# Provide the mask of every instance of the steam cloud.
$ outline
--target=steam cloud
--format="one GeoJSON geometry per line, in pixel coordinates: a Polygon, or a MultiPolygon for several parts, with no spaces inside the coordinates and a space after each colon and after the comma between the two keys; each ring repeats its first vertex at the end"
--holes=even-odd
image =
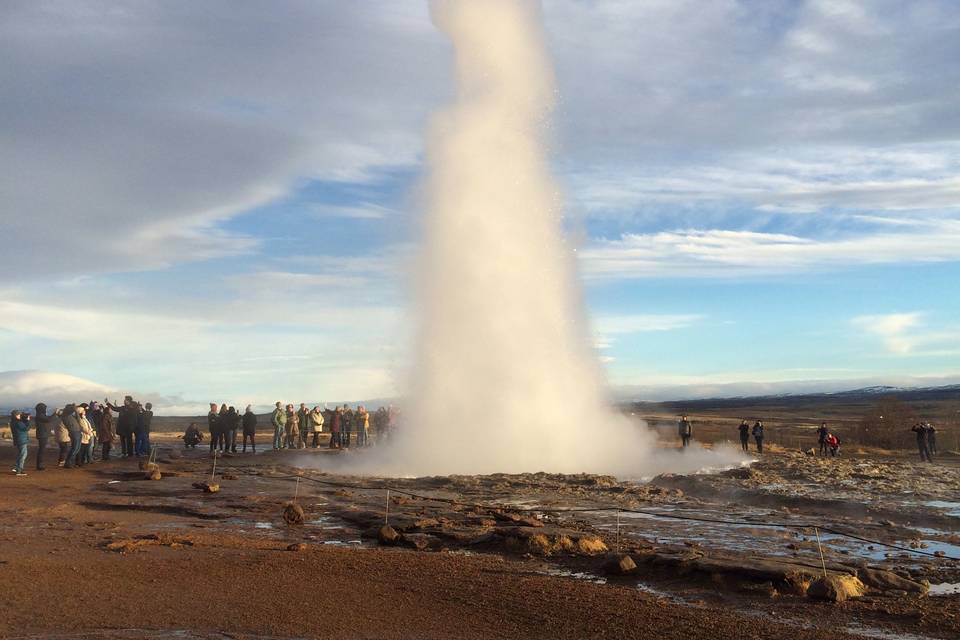
{"type": "Polygon", "coordinates": [[[430,474],[545,471],[558,472],[602,472],[635,477],[669,467],[676,469],[681,458],[693,469],[720,462],[715,454],[703,451],[682,456],[655,456],[654,435],[614,411],[604,397],[602,377],[587,333],[572,255],[565,245],[560,223],[561,201],[548,167],[546,145],[555,94],[553,76],[540,29],[539,4],[524,0],[436,0],[430,4],[434,22],[454,44],[458,93],[455,103],[435,116],[428,134],[425,233],[420,296],[421,321],[412,402],[390,454],[395,473],[430,474]]]}

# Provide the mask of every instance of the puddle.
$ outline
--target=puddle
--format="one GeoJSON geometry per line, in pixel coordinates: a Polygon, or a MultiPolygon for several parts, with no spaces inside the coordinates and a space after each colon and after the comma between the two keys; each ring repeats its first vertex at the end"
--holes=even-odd
{"type": "Polygon", "coordinates": [[[274,524],[270,522],[255,522],[253,526],[257,529],[271,530],[275,528],[274,524]]]}
{"type": "Polygon", "coordinates": [[[934,640],[929,636],[905,633],[901,631],[897,631],[859,625],[854,623],[846,626],[843,630],[852,634],[868,638],[873,638],[879,640],[934,640]]]}
{"type": "Polygon", "coordinates": [[[597,584],[606,584],[608,579],[588,572],[579,572],[566,569],[551,567],[546,567],[536,571],[537,573],[557,577],[572,578],[577,580],[581,580],[597,584]]]}
{"type": "Polygon", "coordinates": [[[960,502],[956,502],[937,500],[933,500],[922,503],[926,506],[944,510],[948,516],[956,517],[960,518],[960,502]]]}
{"type": "Polygon", "coordinates": [[[960,595],[960,583],[941,583],[939,584],[931,584],[928,592],[930,596],[939,596],[960,595]]]}

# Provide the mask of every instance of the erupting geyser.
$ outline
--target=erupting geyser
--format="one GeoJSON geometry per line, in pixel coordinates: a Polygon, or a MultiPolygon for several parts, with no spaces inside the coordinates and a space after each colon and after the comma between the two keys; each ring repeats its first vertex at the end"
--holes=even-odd
{"type": "MultiPolygon", "coordinates": [[[[604,397],[602,377],[585,326],[574,264],[561,230],[561,203],[547,163],[546,140],[555,94],[553,77],[541,34],[538,3],[525,0],[437,0],[431,3],[433,22],[451,38],[455,51],[458,96],[454,104],[436,115],[428,133],[425,232],[419,306],[421,317],[411,402],[390,456],[398,473],[431,474],[535,471],[612,473],[635,476],[652,472],[653,435],[613,411],[604,397]]],[[[701,456],[685,456],[696,467],[706,463],[701,456]]]]}

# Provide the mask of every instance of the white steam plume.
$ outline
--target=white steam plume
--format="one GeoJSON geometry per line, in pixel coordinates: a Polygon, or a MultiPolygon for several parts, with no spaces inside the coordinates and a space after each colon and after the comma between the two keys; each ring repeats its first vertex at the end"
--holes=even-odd
{"type": "MultiPolygon", "coordinates": [[[[455,104],[434,116],[427,143],[429,170],[426,187],[425,245],[422,264],[421,321],[412,403],[389,454],[391,470],[408,475],[537,471],[566,472],[604,472],[630,476],[647,475],[665,463],[653,465],[654,435],[613,411],[604,397],[602,379],[587,335],[571,252],[565,246],[560,223],[561,203],[548,166],[545,141],[555,94],[552,73],[543,42],[538,3],[521,0],[435,0],[431,5],[434,23],[450,37],[455,49],[458,96],[455,104]]],[[[709,462],[701,456],[683,456],[696,468],[709,462]]]]}

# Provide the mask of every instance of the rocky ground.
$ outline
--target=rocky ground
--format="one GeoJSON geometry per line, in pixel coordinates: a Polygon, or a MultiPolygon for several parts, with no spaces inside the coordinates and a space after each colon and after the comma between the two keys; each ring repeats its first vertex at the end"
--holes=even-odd
{"type": "MultiPolygon", "coordinates": [[[[134,461],[103,462],[81,470],[53,469],[24,478],[0,475],[0,575],[9,589],[0,607],[0,636],[5,637],[262,637],[639,637],[839,637],[885,633],[950,639],[960,633],[960,595],[930,595],[960,580],[960,548],[960,467],[953,458],[936,465],[917,465],[904,456],[828,460],[778,451],[747,467],[710,475],[662,476],[642,485],[604,476],[533,474],[394,479],[350,475],[351,462],[359,455],[314,451],[239,455],[220,460],[215,475],[204,452],[162,447],[159,480],[148,480],[134,461]],[[203,484],[220,486],[209,494],[203,484]]],[[[13,450],[4,447],[0,459],[6,464],[13,450]]]]}

